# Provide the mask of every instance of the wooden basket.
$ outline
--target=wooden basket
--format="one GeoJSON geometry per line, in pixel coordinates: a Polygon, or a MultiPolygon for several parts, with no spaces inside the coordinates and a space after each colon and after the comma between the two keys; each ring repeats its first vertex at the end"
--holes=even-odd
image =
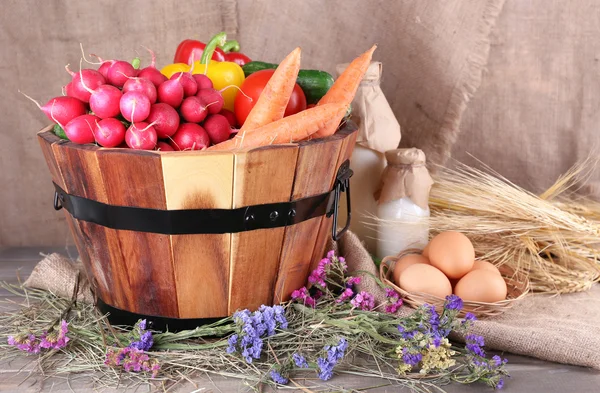
{"type": "MultiPolygon", "coordinates": [[[[500,315],[513,306],[515,302],[526,296],[530,289],[529,282],[526,277],[521,274],[515,273],[509,266],[501,266],[499,269],[507,284],[508,292],[506,300],[493,303],[489,303],[468,301],[464,301],[464,306],[459,314],[462,318],[468,311],[479,318],[490,316],[500,315]]],[[[408,249],[400,253],[396,256],[389,256],[384,258],[380,265],[380,278],[382,282],[396,290],[401,296],[404,303],[414,308],[417,308],[425,304],[434,305],[439,312],[443,307],[445,300],[439,297],[424,293],[418,292],[408,292],[402,289],[393,282],[390,278],[396,261],[409,254],[421,254],[421,250],[417,249],[408,249]]]]}
{"type": "MultiPolygon", "coordinates": [[[[241,231],[233,233],[171,234],[119,229],[97,223],[94,219],[76,219],[72,213],[66,212],[67,221],[89,278],[102,309],[134,322],[139,316],[165,318],[171,329],[182,319],[193,319],[191,327],[197,320],[225,317],[240,309],[252,309],[288,300],[292,291],[304,285],[312,264],[323,256],[333,219],[322,214],[288,226],[285,216],[296,216],[296,210],[287,211],[266,213],[274,221],[283,220],[284,224],[277,227],[241,231]]],[[[184,209],[245,210],[247,223],[255,218],[248,209],[297,200],[330,192],[335,184],[338,169],[351,155],[356,137],[356,124],[349,122],[331,137],[293,144],[271,146],[246,151],[226,152],[164,152],[100,147],[93,145],[79,145],[58,138],[48,126],[37,135],[59,197],[66,197],[74,205],[79,199],[113,207],[139,208],[161,213],[184,209]]]]}

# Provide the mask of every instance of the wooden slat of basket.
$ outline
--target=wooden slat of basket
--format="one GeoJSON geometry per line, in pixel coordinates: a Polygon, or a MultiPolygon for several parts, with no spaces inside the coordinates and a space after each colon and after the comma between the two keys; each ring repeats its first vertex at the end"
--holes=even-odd
{"type": "MultiPolygon", "coordinates": [[[[464,307],[458,315],[462,318],[469,311],[479,318],[498,315],[502,314],[513,306],[515,302],[527,295],[530,289],[528,281],[526,277],[520,274],[516,274],[513,270],[503,265],[500,269],[501,273],[507,284],[508,292],[506,300],[493,303],[463,301],[464,307]]],[[[391,287],[399,293],[404,303],[414,308],[417,308],[425,304],[434,305],[439,312],[443,307],[445,300],[436,296],[424,293],[416,292],[407,292],[395,284],[390,278],[395,263],[404,256],[414,253],[420,253],[420,250],[409,249],[402,252],[396,256],[389,256],[383,259],[380,266],[380,278],[384,284],[391,287]]]]}
{"type": "MultiPolygon", "coordinates": [[[[231,234],[199,234],[195,235],[170,235],[179,313],[179,318],[202,318],[221,317],[228,314],[229,264],[230,260],[231,234]]],[[[213,154],[199,153],[166,154],[161,156],[167,210],[186,209],[232,209],[232,194],[234,155],[228,152],[213,154]]]]}
{"type": "MultiPolygon", "coordinates": [[[[120,247],[115,250],[113,243],[107,246],[112,254],[119,251],[121,255],[115,255],[115,264],[119,263],[127,272],[127,276],[122,276],[118,279],[136,296],[132,299],[134,306],[126,310],[142,314],[157,315],[174,318],[180,317],[176,298],[173,294],[176,284],[172,260],[171,244],[169,235],[121,230],[115,230],[120,247]]],[[[97,154],[100,168],[109,204],[159,209],[166,209],[165,197],[160,154],[152,152],[126,149],[98,149],[97,154]]]]}
{"type": "MultiPolygon", "coordinates": [[[[96,224],[74,220],[65,209],[67,222],[73,234],[78,251],[85,268],[89,275],[94,289],[99,296],[107,302],[118,307],[130,307],[133,297],[129,289],[121,285],[121,275],[127,273],[121,264],[112,260],[114,249],[119,256],[119,243],[112,232],[96,224]],[[103,239],[109,246],[105,248],[92,247],[95,239],[103,239]]],[[[60,180],[57,184],[69,193],[83,197],[92,198],[105,203],[108,201],[94,146],[75,146],[71,149],[66,149],[61,146],[64,142],[50,132],[39,137],[51,143],[46,145],[47,154],[51,154],[60,180]],[[85,181],[81,180],[82,174],[85,174],[85,181]],[[74,170],[65,170],[67,168],[74,170]]]]}
{"type": "MultiPolygon", "coordinates": [[[[309,271],[322,217],[317,217],[286,228],[281,254],[279,271],[274,294],[274,302],[278,303],[289,300],[292,291],[305,285],[309,271]]],[[[323,193],[329,191],[331,176],[336,173],[337,169],[336,165],[343,140],[339,139],[332,141],[321,139],[300,143],[293,189],[290,200],[294,200],[323,193]]]]}
{"type": "MultiPolygon", "coordinates": [[[[272,304],[275,284],[279,266],[279,260],[285,227],[254,230],[232,234],[231,244],[229,296],[229,314],[243,308],[256,309],[263,304],[272,304]]],[[[290,201],[298,152],[298,145],[280,145],[235,153],[233,193],[233,208],[269,203],[284,202],[290,201]]]]}

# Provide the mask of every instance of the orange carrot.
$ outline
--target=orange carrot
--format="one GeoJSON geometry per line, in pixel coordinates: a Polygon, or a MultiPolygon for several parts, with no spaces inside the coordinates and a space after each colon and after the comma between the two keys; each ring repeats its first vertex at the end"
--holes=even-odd
{"type": "MultiPolygon", "coordinates": [[[[359,85],[370,64],[373,53],[377,46],[375,44],[373,47],[352,61],[331,87],[327,93],[319,101],[317,106],[332,103],[342,103],[346,109],[350,105],[355,95],[359,85]]],[[[320,138],[329,136],[335,133],[345,113],[338,118],[333,120],[323,128],[313,135],[313,138],[320,138]]]]}
{"type": "Polygon", "coordinates": [[[240,137],[248,130],[258,128],[275,121],[282,119],[295,85],[300,67],[301,49],[298,47],[287,56],[279,65],[263,90],[255,105],[250,112],[239,132],[240,137]]]}
{"type": "Polygon", "coordinates": [[[336,104],[332,103],[314,107],[290,116],[286,117],[253,130],[248,130],[245,134],[236,136],[232,139],[222,142],[207,149],[211,151],[235,150],[253,148],[274,144],[293,143],[307,138],[319,130],[323,128],[335,118],[342,118],[347,108],[341,104],[336,104]]]}

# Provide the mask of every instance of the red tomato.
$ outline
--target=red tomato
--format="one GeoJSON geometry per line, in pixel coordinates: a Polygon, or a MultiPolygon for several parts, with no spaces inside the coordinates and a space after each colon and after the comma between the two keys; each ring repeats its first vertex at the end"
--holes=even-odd
{"type": "MultiPolygon", "coordinates": [[[[234,107],[234,112],[239,124],[243,125],[249,113],[254,106],[263,90],[273,74],[275,70],[268,69],[255,72],[245,79],[241,86],[243,93],[239,91],[235,98],[234,107]]],[[[305,95],[299,85],[296,83],[284,114],[284,117],[297,113],[306,109],[307,105],[305,95]]]]}

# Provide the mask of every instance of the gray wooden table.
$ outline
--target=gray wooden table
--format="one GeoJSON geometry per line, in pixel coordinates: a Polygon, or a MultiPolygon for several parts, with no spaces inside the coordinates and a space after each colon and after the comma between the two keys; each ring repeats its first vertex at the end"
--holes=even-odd
{"type": "MultiPolygon", "coordinates": [[[[508,369],[512,377],[505,385],[504,391],[509,392],[546,393],[571,393],[600,392],[600,372],[590,369],[547,362],[516,355],[504,354],[509,360],[508,369]]],[[[68,378],[47,378],[38,372],[34,358],[24,356],[8,364],[4,363],[0,364],[0,392],[85,392],[94,390],[90,381],[74,374],[68,378]]],[[[40,253],[60,252],[66,254],[76,255],[75,249],[39,248],[0,248],[0,281],[17,282],[17,272],[22,279],[26,278],[41,257],[40,253]]],[[[199,376],[191,383],[181,384],[168,391],[179,392],[227,392],[250,391],[241,380],[216,376],[199,376]]],[[[379,379],[344,376],[336,376],[330,381],[332,386],[343,386],[349,391],[358,391],[370,387],[383,385],[387,382],[379,379]]],[[[457,384],[443,386],[447,392],[478,392],[493,391],[480,383],[466,386],[457,384]]],[[[401,392],[406,390],[392,385],[367,390],[375,392],[401,392]]],[[[0,299],[11,298],[12,294],[0,289],[0,299]]],[[[0,306],[0,311],[6,311],[9,306],[4,302],[0,306]]],[[[124,391],[122,389],[104,391],[124,391]]],[[[139,392],[148,390],[140,388],[139,392]]]]}

